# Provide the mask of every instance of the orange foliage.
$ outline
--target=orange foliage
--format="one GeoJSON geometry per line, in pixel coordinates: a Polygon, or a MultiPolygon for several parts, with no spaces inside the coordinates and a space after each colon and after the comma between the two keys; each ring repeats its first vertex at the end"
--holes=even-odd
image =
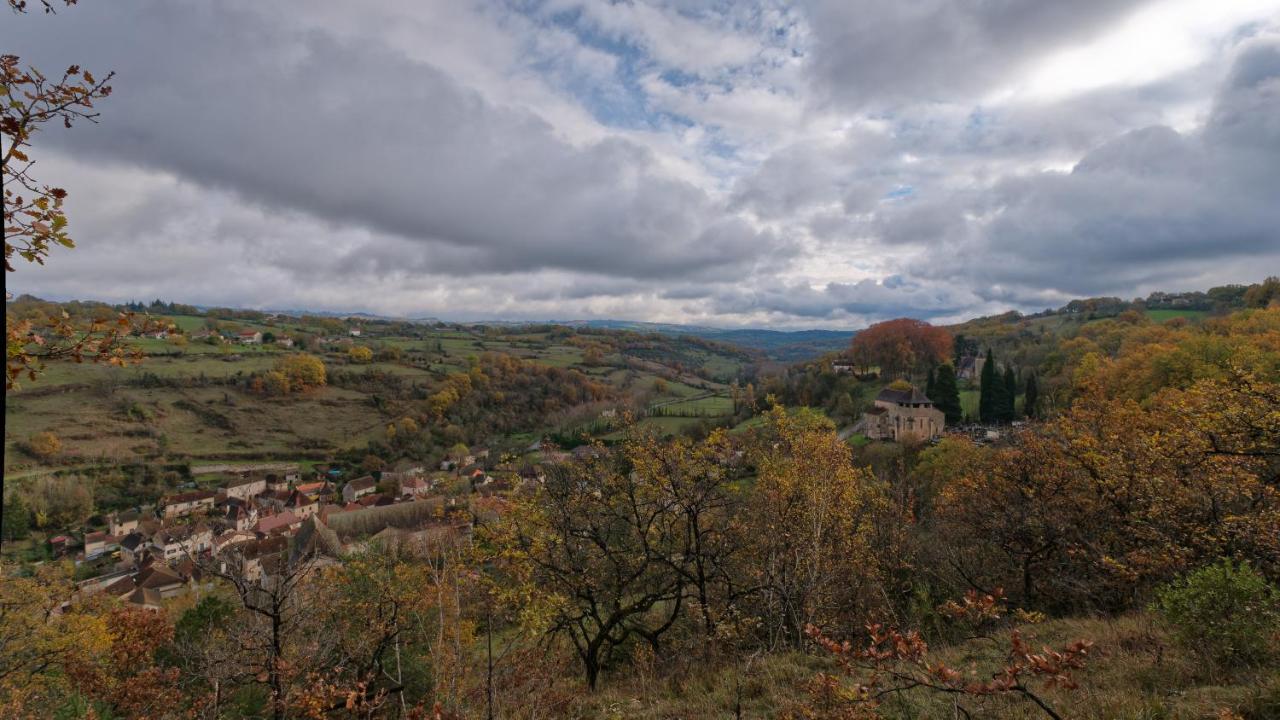
{"type": "Polygon", "coordinates": [[[878,365],[884,375],[901,375],[943,362],[952,356],[953,340],[948,331],[923,321],[907,318],[902,318],[875,324],[855,335],[851,345],[850,353],[854,361],[864,368],[878,365]]]}

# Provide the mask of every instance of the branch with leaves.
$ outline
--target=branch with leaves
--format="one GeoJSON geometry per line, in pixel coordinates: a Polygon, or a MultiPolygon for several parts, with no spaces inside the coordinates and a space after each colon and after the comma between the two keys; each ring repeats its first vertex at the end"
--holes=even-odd
{"type": "MultiPolygon", "coordinates": [[[[868,624],[863,644],[834,640],[813,625],[806,628],[808,638],[832,656],[839,667],[840,675],[820,673],[809,686],[817,705],[805,713],[810,717],[877,717],[876,710],[887,698],[922,689],[951,696],[956,717],[974,717],[964,702],[996,697],[1017,697],[1033,703],[1049,718],[1062,719],[1043,694],[1043,688],[1077,689],[1073,673],[1083,668],[1093,642],[1079,639],[1057,650],[1046,647],[1035,652],[1016,627],[1010,630],[1008,651],[1002,664],[982,674],[974,667],[962,672],[936,657],[918,631],[888,628],[878,623],[868,624]],[[843,678],[854,680],[849,686],[843,678]]],[[[1004,615],[1000,590],[984,596],[971,591],[958,603],[949,601],[938,609],[944,616],[969,624],[981,632],[977,637],[989,637],[985,629],[999,624],[1004,615]]]]}

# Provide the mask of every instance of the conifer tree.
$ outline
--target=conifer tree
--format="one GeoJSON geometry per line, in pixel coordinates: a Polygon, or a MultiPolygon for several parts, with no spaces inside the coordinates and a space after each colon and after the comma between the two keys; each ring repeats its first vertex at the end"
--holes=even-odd
{"type": "Polygon", "coordinates": [[[1029,376],[1026,385],[1024,403],[1024,412],[1027,417],[1032,418],[1036,417],[1037,413],[1038,393],[1038,388],[1034,370],[1029,376]]]}
{"type": "Polygon", "coordinates": [[[944,412],[946,423],[952,425],[960,423],[963,419],[963,413],[960,402],[958,387],[954,370],[950,364],[945,364],[939,367],[934,384],[934,394],[930,396],[938,410],[944,412]]]}
{"type": "Polygon", "coordinates": [[[981,374],[980,383],[979,417],[982,422],[987,423],[996,421],[996,409],[999,405],[994,402],[997,392],[998,383],[996,377],[995,364],[992,351],[989,347],[981,374]]]}
{"type": "Polygon", "coordinates": [[[1012,367],[1006,367],[1004,375],[1004,405],[1001,413],[1003,422],[1011,422],[1017,417],[1016,409],[1017,382],[1015,373],[1012,367]]]}
{"type": "Polygon", "coordinates": [[[936,402],[935,393],[936,386],[935,381],[935,373],[934,368],[931,367],[928,372],[926,384],[925,395],[936,402]]]}

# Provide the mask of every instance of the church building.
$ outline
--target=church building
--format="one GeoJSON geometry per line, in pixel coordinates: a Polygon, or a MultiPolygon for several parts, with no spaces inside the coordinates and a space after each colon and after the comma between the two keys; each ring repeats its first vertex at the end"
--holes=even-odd
{"type": "Polygon", "coordinates": [[[925,441],[939,436],[943,433],[945,422],[944,413],[936,408],[931,400],[916,388],[900,389],[889,387],[882,390],[875,399],[874,404],[864,415],[863,428],[867,437],[876,440],[911,441],[925,441]]]}

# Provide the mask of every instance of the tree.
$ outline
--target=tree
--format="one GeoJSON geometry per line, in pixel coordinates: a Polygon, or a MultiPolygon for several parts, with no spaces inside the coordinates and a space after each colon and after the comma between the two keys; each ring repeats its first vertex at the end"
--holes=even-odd
{"type": "Polygon", "coordinates": [[[1012,422],[1016,417],[1016,407],[1017,385],[1015,372],[1011,366],[1007,366],[1005,370],[1003,381],[1003,406],[1000,415],[1003,422],[1012,422]]]}
{"type": "Polygon", "coordinates": [[[877,323],[856,334],[851,342],[850,355],[864,370],[873,365],[879,366],[883,374],[894,376],[903,376],[926,367],[945,361],[952,355],[952,339],[950,333],[943,329],[918,320],[904,318],[877,323]]]}
{"type": "Polygon", "coordinates": [[[1256,308],[1266,308],[1280,302],[1280,277],[1270,276],[1261,283],[1250,286],[1244,293],[1243,300],[1247,307],[1256,308]]]}
{"type": "Polygon", "coordinates": [[[109,650],[111,641],[106,623],[95,613],[82,611],[60,612],[60,608],[74,599],[77,589],[70,579],[69,565],[47,563],[35,569],[33,576],[25,577],[12,572],[7,566],[2,568],[4,579],[0,584],[0,677],[0,715],[7,717],[39,717],[39,711],[57,707],[71,691],[64,671],[82,657],[95,657],[109,650]]]}
{"type": "Polygon", "coordinates": [[[845,614],[877,605],[880,570],[872,540],[876,516],[887,508],[884,490],[867,468],[856,468],[851,464],[848,446],[838,438],[829,420],[806,411],[793,415],[776,406],[768,413],[762,437],[748,448],[748,458],[757,470],[757,478],[744,513],[752,580],[761,589],[751,597],[771,644],[796,646],[803,643],[806,625],[832,625],[856,619],[845,614]]]}
{"type": "Polygon", "coordinates": [[[347,351],[348,359],[354,363],[370,363],[373,359],[373,353],[371,349],[363,346],[354,345],[347,351]]]}
{"type": "Polygon", "coordinates": [[[999,402],[997,391],[997,382],[996,369],[992,350],[989,348],[987,353],[980,380],[979,418],[984,423],[990,423],[996,421],[998,412],[999,402]]]}
{"type": "Polygon", "coordinates": [[[1028,377],[1025,390],[1024,403],[1024,414],[1029,418],[1036,418],[1038,410],[1038,386],[1034,370],[1028,377]]]}
{"type": "Polygon", "coordinates": [[[925,395],[931,399],[934,399],[936,387],[935,386],[935,371],[933,367],[930,367],[928,371],[925,391],[925,395]]]}
{"type": "Polygon", "coordinates": [[[272,720],[284,720],[289,703],[293,680],[301,676],[305,669],[294,658],[303,656],[290,641],[298,635],[299,627],[312,611],[306,595],[307,582],[315,567],[314,557],[304,555],[292,560],[281,558],[277,569],[268,577],[263,577],[261,566],[235,548],[226,550],[217,559],[203,558],[197,562],[206,574],[224,581],[232,589],[240,607],[239,617],[231,626],[227,642],[236,648],[243,678],[268,690],[272,720]]]}
{"type": "Polygon", "coordinates": [[[957,381],[953,367],[949,364],[943,364],[938,370],[933,393],[929,395],[938,409],[944,412],[945,420],[948,425],[959,424],[963,419],[963,411],[961,406],[957,381]]]}
{"type": "Polygon", "coordinates": [[[32,454],[42,460],[50,460],[62,450],[62,443],[59,437],[53,431],[45,431],[34,434],[28,441],[28,446],[32,454]]]}
{"type": "Polygon", "coordinates": [[[375,455],[370,454],[365,456],[361,464],[361,469],[368,473],[380,472],[386,468],[387,464],[385,460],[375,455]]]}
{"type": "Polygon", "coordinates": [[[654,646],[680,615],[684,598],[685,578],[672,568],[671,559],[663,551],[675,541],[670,534],[681,529],[669,521],[675,508],[650,480],[628,470],[601,448],[596,457],[580,463],[556,466],[533,497],[517,501],[502,541],[517,564],[515,570],[540,606],[548,634],[568,639],[579,657],[588,687],[596,689],[600,673],[616,652],[631,636],[642,636],[654,646]]]}
{"type": "Polygon", "coordinates": [[[326,384],[326,371],[323,362],[316,356],[304,353],[289,354],[276,361],[275,369],[283,374],[288,381],[290,390],[305,390],[322,387],[326,384]]]}
{"type": "Polygon", "coordinates": [[[5,540],[19,540],[24,539],[29,535],[30,519],[30,511],[24,502],[16,495],[4,501],[2,514],[0,514],[0,536],[5,540]]]}

